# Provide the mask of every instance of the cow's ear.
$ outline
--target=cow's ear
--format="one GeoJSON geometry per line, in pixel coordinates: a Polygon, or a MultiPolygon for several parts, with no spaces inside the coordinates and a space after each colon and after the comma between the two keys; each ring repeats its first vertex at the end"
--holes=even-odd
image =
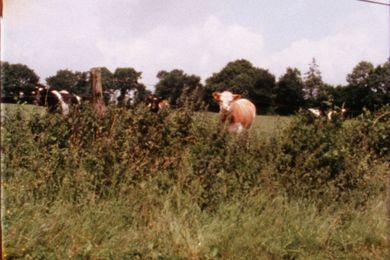
{"type": "Polygon", "coordinates": [[[220,100],[221,93],[217,92],[213,92],[212,95],[215,100],[218,101],[220,100]]]}
{"type": "Polygon", "coordinates": [[[236,100],[241,98],[241,95],[239,94],[233,94],[233,100],[236,100]]]}

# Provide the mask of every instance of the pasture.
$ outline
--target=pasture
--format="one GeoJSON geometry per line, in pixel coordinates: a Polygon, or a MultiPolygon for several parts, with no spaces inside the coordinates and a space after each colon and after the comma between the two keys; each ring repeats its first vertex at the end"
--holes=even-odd
{"type": "Polygon", "coordinates": [[[81,111],[73,111],[66,119],[58,115],[47,115],[41,110],[31,106],[7,105],[3,116],[2,142],[3,160],[2,183],[5,195],[3,208],[4,259],[30,258],[37,259],[299,259],[383,259],[387,257],[386,174],[388,167],[388,121],[373,125],[375,118],[371,114],[343,125],[342,121],[311,120],[302,115],[291,117],[257,116],[255,124],[249,133],[238,136],[230,135],[219,128],[217,114],[186,110],[151,113],[142,106],[130,111],[119,108],[108,109],[104,118],[98,118],[88,107],[81,111]]]}

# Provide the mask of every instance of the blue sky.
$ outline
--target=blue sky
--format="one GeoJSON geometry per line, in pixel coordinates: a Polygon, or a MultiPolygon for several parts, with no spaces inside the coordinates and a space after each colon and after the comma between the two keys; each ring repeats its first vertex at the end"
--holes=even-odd
{"type": "Polygon", "coordinates": [[[277,77],[281,76],[288,67],[297,67],[304,74],[308,69],[308,65],[315,56],[324,81],[331,84],[344,84],[346,76],[359,61],[366,60],[378,65],[386,61],[389,54],[389,9],[384,6],[369,4],[353,0],[181,0],[69,0],[65,1],[59,0],[5,0],[2,27],[2,59],[14,63],[25,63],[38,74],[44,83],[46,77],[53,75],[60,69],[85,71],[95,66],[104,66],[113,71],[116,67],[132,67],[139,71],[143,72],[141,81],[151,88],[157,81],[156,74],[161,70],[183,69],[186,73],[200,75],[203,80],[222,69],[229,61],[242,58],[249,60],[255,66],[267,69],[277,77]]]}

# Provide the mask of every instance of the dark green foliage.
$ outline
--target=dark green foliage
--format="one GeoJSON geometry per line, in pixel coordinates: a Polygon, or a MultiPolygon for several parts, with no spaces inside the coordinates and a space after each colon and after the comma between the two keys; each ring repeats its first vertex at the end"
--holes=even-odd
{"type": "Polygon", "coordinates": [[[114,73],[113,75],[114,85],[116,89],[137,89],[139,85],[138,80],[141,78],[142,72],[139,72],[132,68],[126,68],[117,68],[114,73]]]}
{"type": "Polygon", "coordinates": [[[304,85],[301,76],[300,71],[297,69],[288,68],[285,74],[281,76],[278,82],[274,91],[274,100],[275,112],[282,115],[289,115],[297,112],[299,108],[304,106],[305,102],[303,89],[304,85]]]}
{"type": "Polygon", "coordinates": [[[58,70],[56,74],[56,75],[47,78],[46,80],[48,85],[51,89],[60,90],[66,90],[72,92],[74,91],[77,83],[78,83],[79,77],[82,74],[79,72],[74,72],[70,70],[66,69],[64,70],[58,70]]]}
{"type": "Polygon", "coordinates": [[[342,202],[353,202],[357,205],[363,204],[373,193],[372,184],[383,176],[367,169],[374,169],[374,165],[378,163],[377,159],[385,160],[389,139],[389,124],[381,123],[374,126],[376,119],[368,114],[358,120],[345,125],[339,116],[329,121],[325,118],[316,119],[302,112],[292,123],[282,136],[279,143],[277,141],[275,156],[276,170],[274,178],[280,181],[288,194],[309,199],[315,199],[327,204],[337,201],[342,202]]]}
{"type": "Polygon", "coordinates": [[[170,105],[174,107],[184,107],[186,99],[191,99],[194,103],[194,108],[199,110],[201,103],[204,98],[204,89],[201,83],[201,78],[197,76],[193,75],[188,75],[181,70],[176,69],[169,72],[165,71],[160,71],[157,75],[159,81],[156,85],[155,94],[165,99],[169,100],[170,105]]]}
{"type": "Polygon", "coordinates": [[[33,89],[38,82],[39,78],[37,74],[31,69],[27,65],[21,64],[11,64],[7,62],[1,62],[1,94],[2,100],[7,101],[6,103],[14,103],[18,101],[19,95],[19,91],[23,91],[27,93],[29,90],[33,89]]]}
{"type": "Polygon", "coordinates": [[[390,66],[388,62],[378,66],[375,68],[373,64],[367,61],[363,61],[356,65],[351,73],[347,75],[347,79],[348,85],[344,88],[339,89],[342,97],[347,106],[351,111],[355,115],[362,113],[364,108],[374,111],[379,109],[390,102],[389,96],[390,92],[390,83],[389,79],[390,71],[390,66]]]}
{"type": "Polygon", "coordinates": [[[349,132],[348,133],[347,142],[353,143],[355,151],[363,150],[371,153],[377,158],[384,158],[390,160],[390,106],[388,105],[374,113],[365,110],[363,114],[358,117],[358,119],[351,122],[351,126],[348,128],[349,132]]]}

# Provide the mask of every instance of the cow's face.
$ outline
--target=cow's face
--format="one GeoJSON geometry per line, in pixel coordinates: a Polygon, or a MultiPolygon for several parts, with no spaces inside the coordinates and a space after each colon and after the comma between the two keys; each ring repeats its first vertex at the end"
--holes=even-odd
{"type": "Polygon", "coordinates": [[[36,87],[32,89],[26,90],[28,92],[23,93],[19,93],[20,98],[21,97],[28,98],[32,104],[37,105],[43,105],[42,103],[44,100],[45,93],[47,93],[47,88],[36,86],[36,87]]]}
{"type": "Polygon", "coordinates": [[[221,93],[219,92],[213,92],[213,94],[212,94],[214,98],[218,103],[220,107],[220,111],[223,113],[226,113],[231,111],[231,103],[236,100],[242,97],[238,94],[234,94],[228,91],[225,91],[221,93]]]}
{"type": "Polygon", "coordinates": [[[145,103],[146,101],[147,106],[151,111],[156,112],[159,110],[159,104],[162,99],[163,98],[155,96],[151,95],[153,96],[149,96],[145,98],[145,103]]]}
{"type": "Polygon", "coordinates": [[[127,89],[124,97],[124,102],[125,104],[134,105],[135,102],[136,90],[132,89],[132,90],[127,89]]]}
{"type": "Polygon", "coordinates": [[[113,104],[117,105],[118,103],[119,98],[121,95],[121,90],[119,89],[109,89],[105,91],[105,93],[108,97],[108,102],[109,104],[113,104]]]}

